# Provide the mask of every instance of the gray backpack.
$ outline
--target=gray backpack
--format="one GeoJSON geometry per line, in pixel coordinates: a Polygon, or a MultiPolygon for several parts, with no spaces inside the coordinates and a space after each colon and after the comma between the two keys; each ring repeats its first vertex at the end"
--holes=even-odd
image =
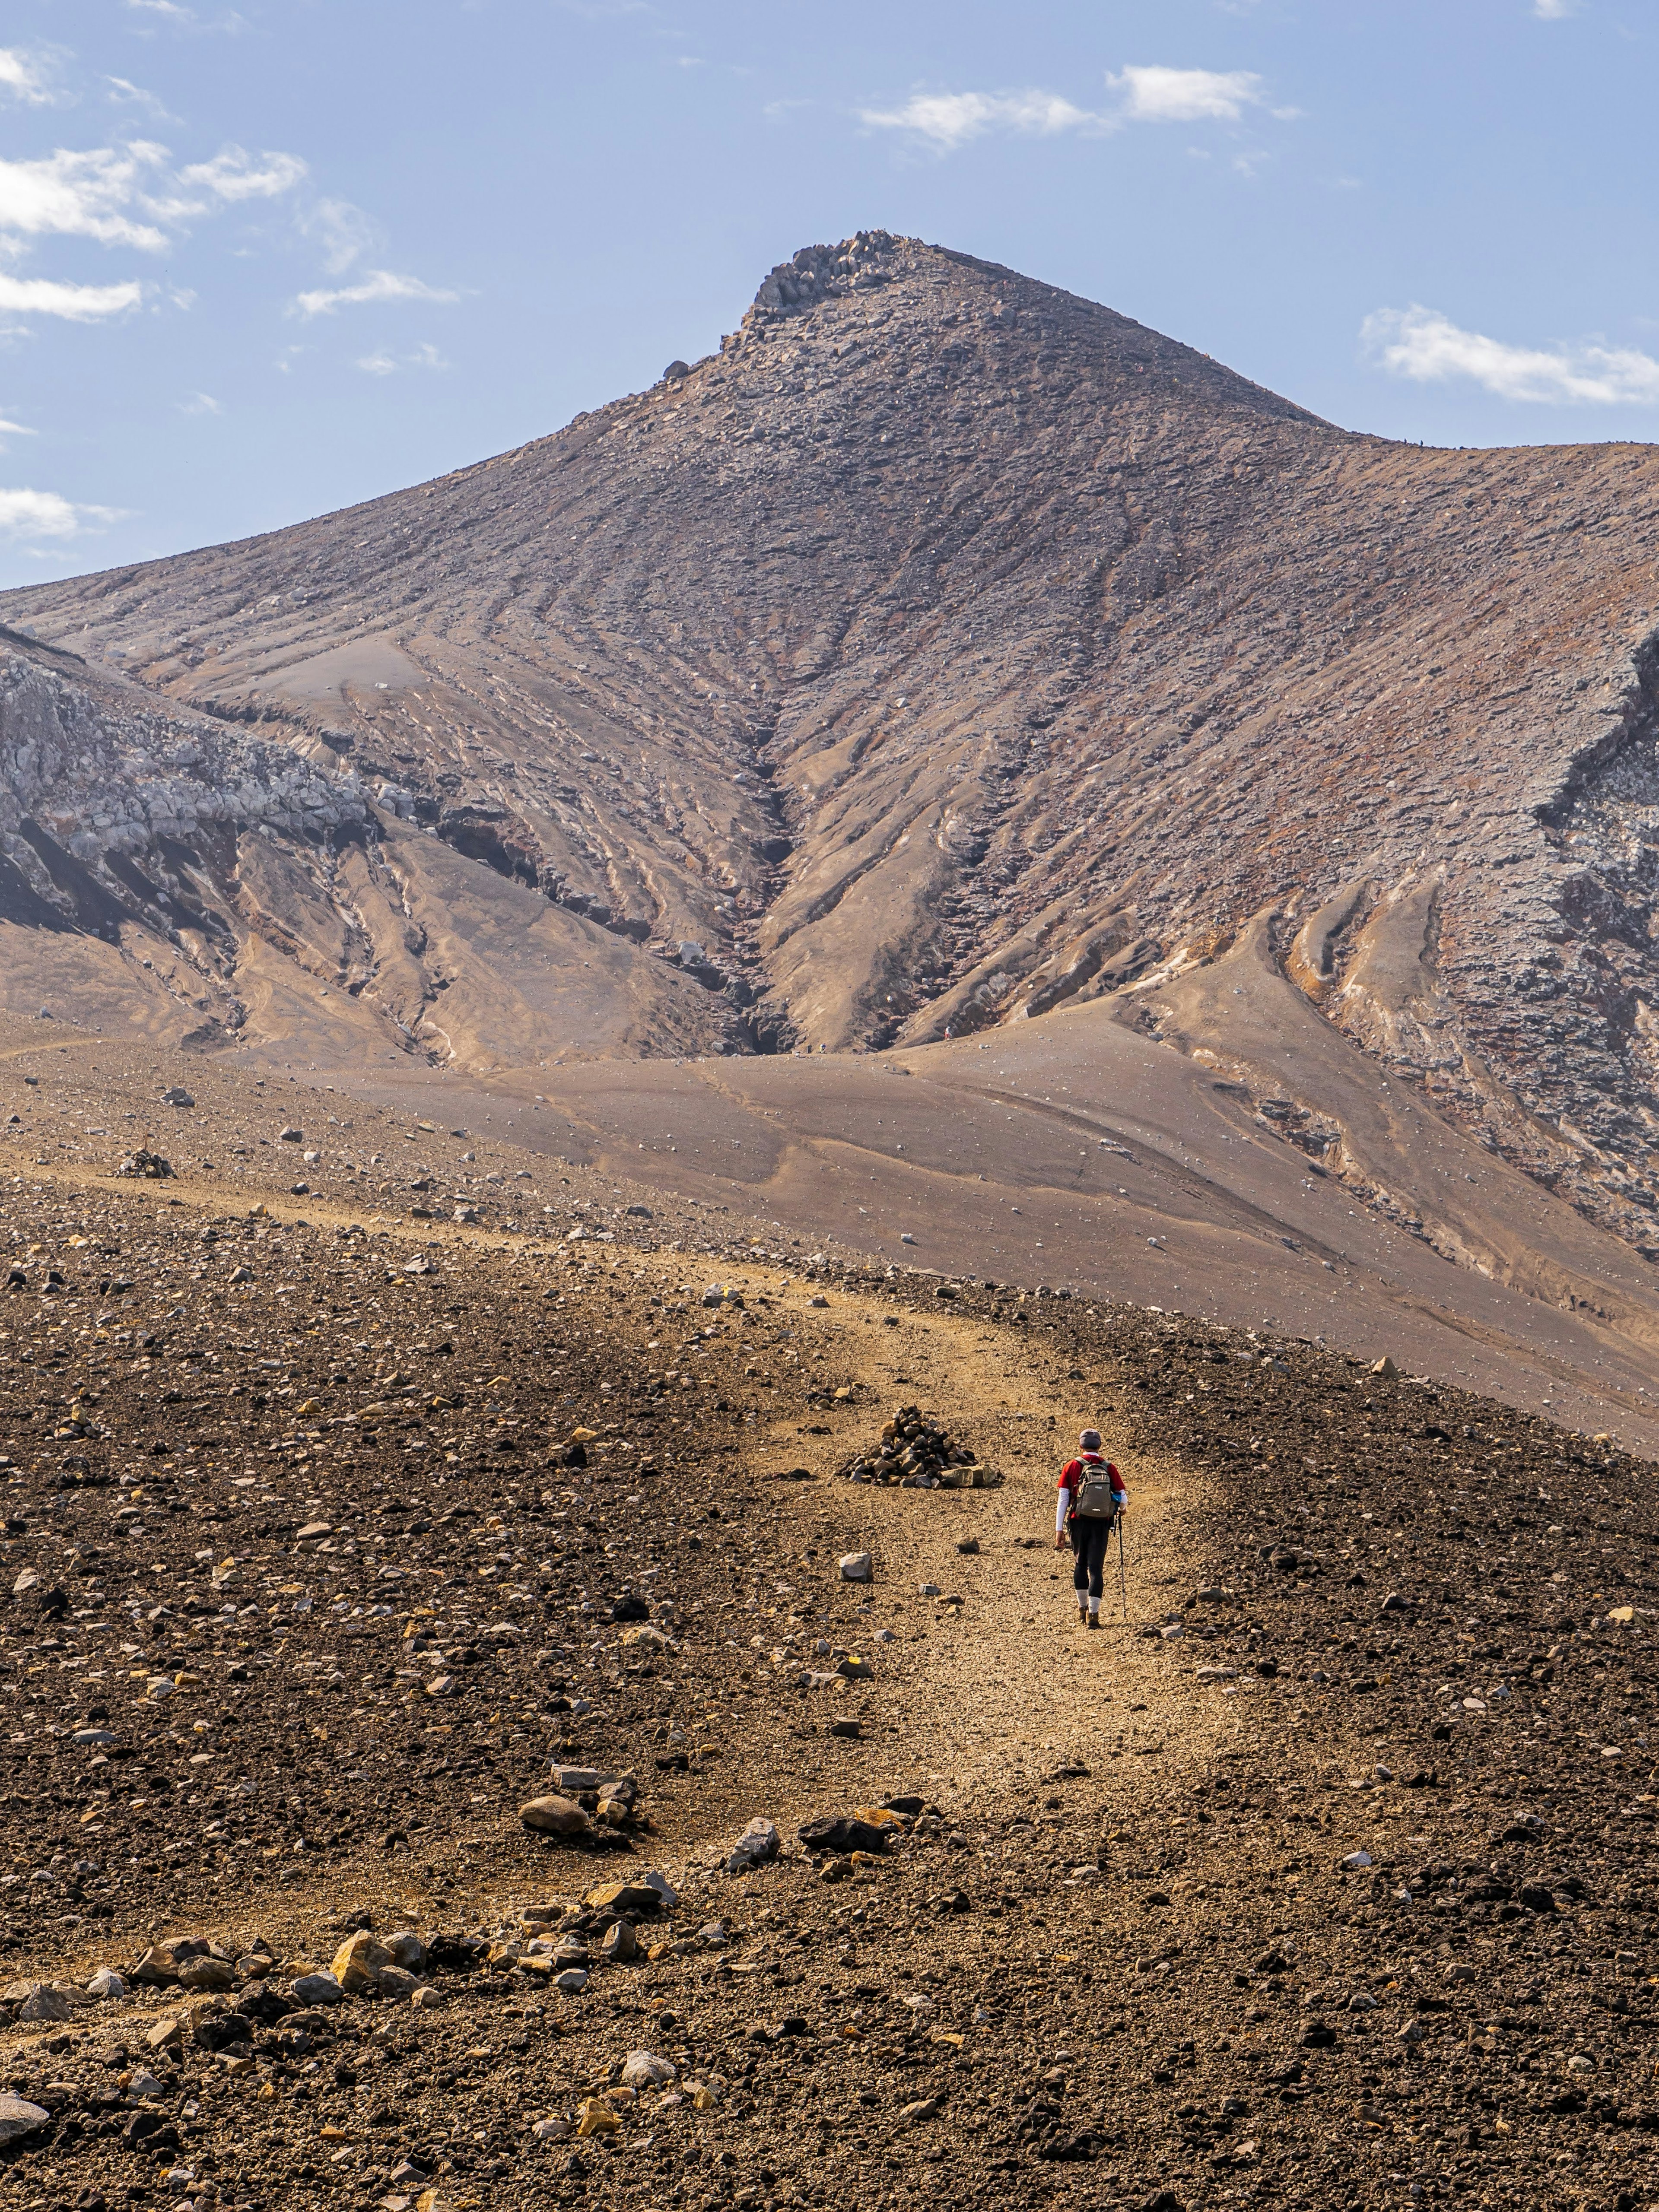
{"type": "Polygon", "coordinates": [[[1073,1499],[1073,1514],[1079,1518],[1114,1520],[1119,1509],[1113,1488],[1110,1466],[1104,1457],[1085,1455],[1081,1461],[1081,1476],[1073,1499]]]}

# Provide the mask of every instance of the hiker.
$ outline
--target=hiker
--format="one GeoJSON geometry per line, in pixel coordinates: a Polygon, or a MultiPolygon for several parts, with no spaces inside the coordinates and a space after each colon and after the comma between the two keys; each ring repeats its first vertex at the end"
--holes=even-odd
{"type": "Polygon", "coordinates": [[[1103,1456],[1101,1433],[1086,1427],[1079,1437],[1079,1456],[1068,1460],[1059,1478],[1056,1513],[1055,1548],[1064,1548],[1069,1538],[1075,1556],[1074,1583],[1079,1620],[1091,1630],[1099,1629],[1104,1565],[1113,1526],[1127,1501],[1120,1470],[1103,1456]]]}

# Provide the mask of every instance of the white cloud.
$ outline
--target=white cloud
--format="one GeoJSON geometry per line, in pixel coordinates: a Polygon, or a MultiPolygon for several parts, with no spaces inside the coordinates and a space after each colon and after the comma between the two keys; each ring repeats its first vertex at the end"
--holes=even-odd
{"type": "Polygon", "coordinates": [[[111,88],[106,97],[112,105],[138,108],[153,120],[159,122],[176,121],[156,94],[129,80],[117,76],[106,76],[105,82],[111,88]]]}
{"type": "Polygon", "coordinates": [[[163,251],[179,226],[218,204],[276,196],[292,188],[306,175],[306,165],[295,156],[275,152],[252,156],[239,147],[229,146],[210,160],[169,174],[167,149],[154,142],[134,140],[123,146],[75,151],[62,149],[34,160],[0,162],[0,231],[26,236],[76,235],[150,252],[163,251]]]}
{"type": "Polygon", "coordinates": [[[1425,383],[1468,378],[1499,398],[1521,402],[1581,404],[1659,404],[1659,360],[1634,349],[1585,344],[1541,349],[1521,347],[1461,329],[1443,314],[1419,304],[1407,308],[1382,310],[1366,319],[1361,334],[1363,345],[1391,373],[1425,383]]]}
{"type": "Polygon", "coordinates": [[[333,198],[319,199],[299,216],[299,226],[303,234],[321,240],[325,266],[329,275],[341,275],[378,240],[379,230],[372,217],[349,202],[333,198]]]}
{"type": "Polygon", "coordinates": [[[30,235],[82,235],[111,245],[122,244],[159,252],[167,244],[167,233],[153,222],[137,222],[125,210],[143,198],[143,180],[158,170],[166,159],[166,149],[147,142],[135,142],[124,148],[73,152],[61,149],[39,160],[0,162],[0,230],[30,235]]]}
{"type": "MultiPolygon", "coordinates": [[[[992,94],[977,92],[917,94],[896,109],[862,109],[860,119],[869,127],[907,131],[942,153],[953,150],[991,131],[1009,131],[1030,136],[1052,136],[1071,131],[1102,136],[1128,122],[1238,121],[1246,108],[1262,104],[1262,79],[1254,72],[1176,69],[1160,65],[1129,65],[1104,80],[1121,104],[1109,113],[1083,108],[1061,95],[1034,88],[992,94]]],[[[1279,119],[1292,119],[1300,111],[1290,108],[1273,111],[1279,119]]]]}
{"type": "Polygon", "coordinates": [[[204,21],[194,9],[174,0],[125,0],[125,5],[131,12],[156,18],[184,30],[213,32],[239,32],[247,27],[243,19],[232,9],[213,21],[204,21]]]}
{"type": "Polygon", "coordinates": [[[276,197],[293,188],[307,175],[307,163],[296,155],[267,150],[255,157],[239,146],[230,144],[207,162],[190,165],[179,172],[179,182],[187,191],[204,190],[216,199],[233,204],[251,198],[276,197]]]}
{"type": "Polygon", "coordinates": [[[441,372],[447,370],[452,365],[431,342],[423,342],[411,352],[401,357],[380,351],[359,358],[354,365],[361,371],[378,376],[394,374],[401,367],[441,372]]]}
{"type": "Polygon", "coordinates": [[[56,493],[22,489],[0,489],[0,532],[14,538],[65,539],[80,534],[87,528],[118,519],[118,510],[72,501],[56,493]]]}
{"type": "Polygon", "coordinates": [[[1122,112],[1127,120],[1154,122],[1237,121],[1246,106],[1261,104],[1261,77],[1250,71],[1219,72],[1199,69],[1183,70],[1158,65],[1130,66],[1116,75],[1107,74],[1108,87],[1124,96],[1122,112]]]}
{"type": "Polygon", "coordinates": [[[333,312],[341,306],[414,300],[436,303],[453,303],[460,296],[457,292],[434,288],[415,277],[387,270],[368,270],[361,283],[343,289],[311,290],[298,295],[290,309],[307,319],[333,312]]]}
{"type": "Polygon", "coordinates": [[[210,395],[198,390],[186,400],[178,403],[179,411],[189,416],[221,416],[225,411],[221,403],[210,395]]]}
{"type": "Polygon", "coordinates": [[[1565,21],[1577,12],[1577,0],[1535,0],[1532,12],[1536,19],[1545,21],[1565,21]]]}
{"type": "Polygon", "coordinates": [[[21,278],[0,273],[0,312],[52,316],[72,321],[94,322],[120,313],[137,306],[143,295],[143,285],[134,281],[104,286],[82,285],[46,279],[21,278]]]}
{"type": "Polygon", "coordinates": [[[39,63],[20,49],[0,47],[0,88],[28,105],[50,105],[52,99],[39,63]]]}
{"type": "Polygon", "coordinates": [[[915,95],[897,110],[860,110],[860,120],[871,127],[907,131],[942,151],[951,151],[991,131],[1010,131],[1028,135],[1050,136],[1071,130],[1098,131],[1109,127],[1107,119],[1079,108],[1060,95],[1033,89],[994,94],[972,92],[915,95]]]}

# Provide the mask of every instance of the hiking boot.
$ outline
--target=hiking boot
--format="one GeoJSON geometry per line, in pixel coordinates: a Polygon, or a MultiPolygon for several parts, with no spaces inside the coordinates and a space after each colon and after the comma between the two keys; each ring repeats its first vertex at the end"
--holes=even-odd
{"type": "Polygon", "coordinates": [[[1079,1624],[1082,1625],[1087,1620],[1088,1617],[1086,1604],[1079,1602],[1078,1609],[1079,1624]]]}
{"type": "Polygon", "coordinates": [[[1092,1613],[1087,1615],[1087,1626],[1090,1630],[1094,1631],[1099,1630],[1101,1626],[1101,1621],[1099,1614],[1092,1613]]]}

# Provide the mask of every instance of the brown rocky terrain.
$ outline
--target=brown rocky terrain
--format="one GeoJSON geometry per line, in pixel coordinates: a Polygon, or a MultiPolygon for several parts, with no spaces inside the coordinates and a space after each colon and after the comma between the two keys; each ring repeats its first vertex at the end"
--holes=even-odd
{"type": "Polygon", "coordinates": [[[660,1196],[479,1131],[185,1055],[46,1039],[33,1024],[2,1040],[8,1279],[0,1289],[5,1431],[0,1679],[10,1794],[3,1848],[0,2202],[34,2208],[641,2204],[732,2208],[1088,2200],[1128,2206],[1642,2203],[1656,2112],[1651,2062],[1653,1468],[1477,1395],[1278,1335],[806,1251],[762,1221],[660,1196]],[[1087,1417],[1100,1420],[1131,1492],[1123,1586],[1098,1637],[1080,1632],[1052,1536],[1054,1465],[1087,1417]],[[933,1413],[999,1486],[929,1489],[844,1480],[900,1404],[933,1413]],[[538,1832],[520,1809],[558,1787],[588,1815],[573,1838],[538,1832]],[[349,1185],[330,1151],[344,1135],[384,1172],[349,1185]]]}
{"type": "MultiPolygon", "coordinates": [[[[263,538],[7,595],[0,706],[0,994],[9,1010],[423,1095],[431,1071],[501,1089],[648,1160],[659,1094],[641,1062],[702,1062],[672,1095],[698,1111],[721,1060],[804,1171],[761,1203],[812,1242],[826,1231],[823,1116],[867,1144],[870,1070],[895,1048],[949,1085],[988,1175],[1027,1176],[1022,1118],[965,1073],[981,1042],[1079,1096],[1120,1079],[1182,1128],[1180,1219],[1200,1222],[1226,1319],[1312,1318],[1291,1248],[1316,1184],[1395,1240],[1387,1296],[1512,1356],[1491,1303],[1528,1305],[1558,1372],[1513,1382],[1523,1395],[1589,1388],[1591,1426],[1630,1417],[1654,1383],[1650,871],[1656,463],[1646,447],[1435,452],[1344,432],[1109,311],[959,253],[872,232],[781,265],[720,351],[509,455],[263,538]],[[1207,1085],[1246,1103],[1243,1119],[1186,1110],[1207,1085]]],[[[1150,1285],[1162,1218],[1095,1218],[1066,1257],[1071,1279],[1185,1306],[1190,1283],[1150,1285]]],[[[855,1164],[928,1203],[975,1272],[965,1194],[892,1161],[855,1164]]],[[[1344,1289],[1325,1318],[1357,1342],[1373,1323],[1344,1289]]]]}

